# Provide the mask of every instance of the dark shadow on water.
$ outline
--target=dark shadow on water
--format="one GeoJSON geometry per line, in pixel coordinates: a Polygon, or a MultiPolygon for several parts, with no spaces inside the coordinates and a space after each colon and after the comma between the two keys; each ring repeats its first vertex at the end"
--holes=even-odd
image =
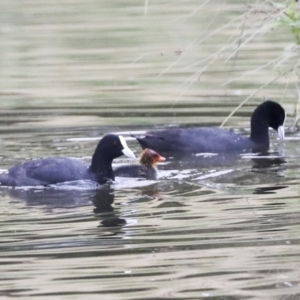
{"type": "Polygon", "coordinates": [[[255,194],[262,194],[260,195],[267,194],[276,194],[276,191],[279,190],[289,187],[287,186],[272,186],[270,187],[264,187],[256,188],[254,192],[252,193],[255,194]]]}

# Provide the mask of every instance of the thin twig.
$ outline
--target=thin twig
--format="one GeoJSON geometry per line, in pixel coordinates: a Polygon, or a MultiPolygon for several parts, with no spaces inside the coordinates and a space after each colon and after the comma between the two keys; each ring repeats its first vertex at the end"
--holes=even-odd
{"type": "Polygon", "coordinates": [[[145,16],[147,16],[148,2],[148,0],[145,0],[145,8],[144,12],[145,16]]]}
{"type": "Polygon", "coordinates": [[[286,73],[281,74],[263,85],[258,89],[250,95],[237,106],[226,118],[222,123],[220,126],[221,127],[223,127],[229,119],[233,116],[236,111],[240,108],[250,99],[260,91],[270,84],[274,82],[279,78],[285,75],[290,72],[291,72],[292,69],[289,70],[285,72],[286,73]]]}
{"type": "MultiPolygon", "coordinates": [[[[240,47],[239,47],[230,54],[225,61],[226,62],[232,58],[236,53],[237,52],[248,43],[249,43],[249,41],[253,39],[256,34],[262,30],[262,29],[260,26],[256,31],[251,34],[249,38],[240,45],[240,47]]],[[[264,27],[265,27],[269,24],[287,9],[286,7],[285,9],[279,12],[266,23],[265,23],[264,27]]]]}

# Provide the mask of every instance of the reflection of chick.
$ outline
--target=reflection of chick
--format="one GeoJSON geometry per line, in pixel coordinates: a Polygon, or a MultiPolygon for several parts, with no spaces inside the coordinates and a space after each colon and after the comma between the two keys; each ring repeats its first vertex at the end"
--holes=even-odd
{"type": "Polygon", "coordinates": [[[154,180],[156,179],[157,172],[156,165],[159,161],[160,162],[167,160],[156,152],[150,149],[145,149],[142,153],[139,161],[140,165],[126,165],[118,167],[114,170],[114,175],[116,176],[123,177],[127,177],[142,178],[154,180]]]}

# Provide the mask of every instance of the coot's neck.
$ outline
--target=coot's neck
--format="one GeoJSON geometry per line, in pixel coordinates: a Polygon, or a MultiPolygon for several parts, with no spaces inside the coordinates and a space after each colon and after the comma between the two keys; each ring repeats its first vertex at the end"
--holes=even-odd
{"type": "Polygon", "coordinates": [[[108,181],[106,180],[115,180],[114,175],[112,167],[112,159],[108,156],[101,153],[97,153],[95,152],[92,158],[91,164],[89,168],[89,170],[95,178],[98,183],[104,183],[108,181]]]}
{"type": "Polygon", "coordinates": [[[262,115],[261,111],[255,110],[251,118],[251,132],[250,139],[258,148],[258,146],[262,148],[268,149],[269,147],[269,124],[268,120],[265,119],[267,115],[262,115]]]}

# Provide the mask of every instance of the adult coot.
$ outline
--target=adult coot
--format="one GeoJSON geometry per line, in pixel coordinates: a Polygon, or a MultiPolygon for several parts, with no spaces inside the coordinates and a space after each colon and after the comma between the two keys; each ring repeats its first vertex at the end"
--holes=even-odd
{"type": "Polygon", "coordinates": [[[285,112],[281,105],[271,100],[267,100],[258,106],[254,111],[251,118],[251,134],[249,138],[236,134],[230,131],[218,128],[208,128],[206,127],[181,129],[179,128],[172,128],[159,131],[148,131],[144,137],[136,137],[143,149],[150,148],[164,155],[185,155],[195,153],[207,152],[222,153],[247,151],[260,152],[266,152],[269,148],[269,133],[268,128],[271,127],[277,131],[280,139],[284,139],[284,130],[285,112]]]}
{"type": "Polygon", "coordinates": [[[54,157],[29,161],[18,164],[8,170],[8,173],[2,174],[0,176],[0,184],[7,186],[24,186],[45,185],[77,180],[92,180],[101,184],[106,182],[109,180],[114,180],[114,176],[111,163],[114,159],[124,154],[131,158],[135,158],[134,154],[128,147],[124,137],[111,134],[108,134],[101,139],[96,148],[90,165],[83,161],[75,158],[61,157],[54,157]]]}
{"type": "Polygon", "coordinates": [[[156,152],[150,149],[145,149],[142,153],[139,161],[140,165],[126,165],[118,167],[114,170],[114,172],[115,176],[126,177],[143,178],[151,180],[155,180],[157,175],[156,164],[159,162],[166,161],[164,160],[166,159],[156,152]]]}

